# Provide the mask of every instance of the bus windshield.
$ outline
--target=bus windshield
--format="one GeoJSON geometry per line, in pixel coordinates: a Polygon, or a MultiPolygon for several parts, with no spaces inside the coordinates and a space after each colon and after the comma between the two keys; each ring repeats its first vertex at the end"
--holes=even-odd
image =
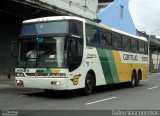
{"type": "Polygon", "coordinates": [[[18,63],[18,67],[25,67],[25,68],[30,67],[37,68],[35,67],[44,68],[66,68],[67,66],[67,62],[66,47],[67,41],[66,37],[49,37],[45,38],[41,37],[41,38],[23,40],[22,39],[20,43],[19,56],[18,63]]]}

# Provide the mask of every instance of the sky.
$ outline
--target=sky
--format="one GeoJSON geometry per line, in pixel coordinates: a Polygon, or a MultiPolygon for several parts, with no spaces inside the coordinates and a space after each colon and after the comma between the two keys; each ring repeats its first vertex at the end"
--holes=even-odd
{"type": "Polygon", "coordinates": [[[144,31],[148,34],[156,35],[160,35],[160,0],[129,0],[129,9],[134,23],[137,29],[141,31],[144,31]]]}

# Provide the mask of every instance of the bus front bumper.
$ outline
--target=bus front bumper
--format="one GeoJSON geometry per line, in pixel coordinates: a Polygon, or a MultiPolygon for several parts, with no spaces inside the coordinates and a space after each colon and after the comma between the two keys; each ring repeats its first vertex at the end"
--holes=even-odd
{"type": "Polygon", "coordinates": [[[61,90],[67,90],[67,82],[68,78],[30,78],[20,77],[16,77],[16,85],[17,87],[30,88],[42,89],[46,89],[61,90]]]}

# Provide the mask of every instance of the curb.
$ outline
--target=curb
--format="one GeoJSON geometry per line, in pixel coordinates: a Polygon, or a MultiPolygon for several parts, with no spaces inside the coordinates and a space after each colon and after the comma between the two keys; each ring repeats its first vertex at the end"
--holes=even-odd
{"type": "Polygon", "coordinates": [[[150,77],[154,77],[155,75],[155,77],[159,76],[160,78],[160,73],[149,73],[148,77],[149,76],[150,77]]]}

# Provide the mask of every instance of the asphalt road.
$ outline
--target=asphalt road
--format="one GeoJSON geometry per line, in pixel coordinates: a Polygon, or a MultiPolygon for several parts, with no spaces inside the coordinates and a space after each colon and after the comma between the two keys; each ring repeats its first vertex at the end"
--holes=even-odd
{"type": "Polygon", "coordinates": [[[92,95],[88,96],[82,96],[80,92],[76,90],[77,91],[65,91],[59,92],[47,93],[42,90],[16,88],[13,86],[9,86],[1,84],[0,87],[0,109],[15,110],[114,110],[120,110],[118,109],[124,110],[128,109],[129,110],[160,110],[160,76],[150,76],[150,78],[149,79],[145,81],[141,81],[141,82],[140,86],[134,88],[130,88],[128,87],[124,84],[113,85],[100,87],[96,88],[96,89],[92,95]]]}

